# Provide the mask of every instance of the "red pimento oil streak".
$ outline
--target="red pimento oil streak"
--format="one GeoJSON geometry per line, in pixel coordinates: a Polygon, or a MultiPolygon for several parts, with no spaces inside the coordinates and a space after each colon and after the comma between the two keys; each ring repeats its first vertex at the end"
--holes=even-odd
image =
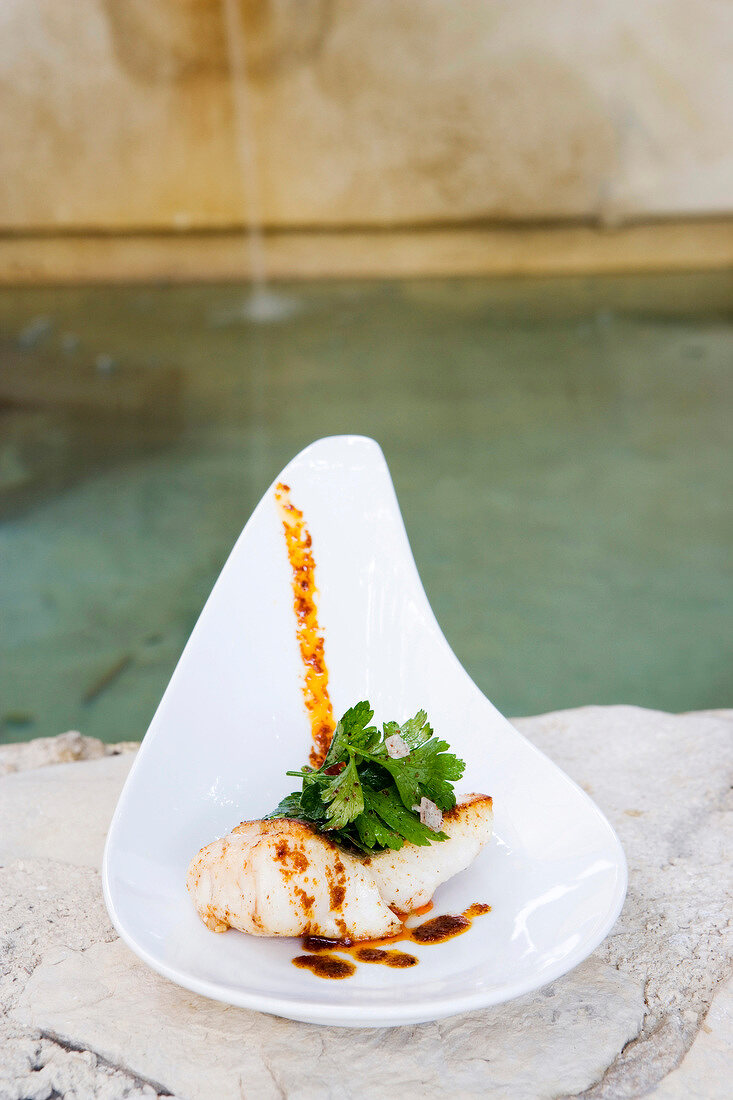
{"type": "Polygon", "coordinates": [[[303,684],[304,701],[310,717],[313,746],[310,755],[310,764],[316,769],[323,763],[330,744],[335,726],[332,706],[328,691],[328,673],[325,661],[324,638],[317,620],[315,570],[311,539],[302,512],[291,502],[289,486],[278,482],[275,491],[275,497],[282,520],[288,556],[293,575],[292,584],[296,622],[296,634],[305,672],[303,684]]]}
{"type": "MultiPolygon", "coordinates": [[[[394,937],[368,941],[339,940],[307,935],[302,941],[303,949],[311,954],[298,957],[292,961],[298,966],[308,966],[304,959],[313,958],[313,964],[308,967],[318,976],[331,977],[328,973],[320,973],[316,964],[317,960],[339,961],[331,952],[346,953],[361,962],[385,965],[396,968],[407,968],[416,965],[419,960],[414,956],[400,951],[384,950],[384,946],[406,941],[413,942],[425,946],[444,942],[466,932],[471,926],[475,918],[491,912],[491,906],[484,903],[474,903],[461,914],[439,916],[409,928],[405,922],[408,916],[423,915],[432,908],[432,902],[406,916],[400,914],[403,920],[403,932],[394,937]]],[[[341,977],[352,976],[346,973],[335,975],[341,977]]]]}

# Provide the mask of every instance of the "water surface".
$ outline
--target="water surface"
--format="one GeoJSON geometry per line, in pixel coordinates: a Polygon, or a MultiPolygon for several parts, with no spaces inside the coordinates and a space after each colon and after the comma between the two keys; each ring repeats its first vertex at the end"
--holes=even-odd
{"type": "Polygon", "coordinates": [[[411,542],[429,597],[451,644],[482,689],[509,715],[594,703],[631,703],[673,711],[731,705],[733,698],[730,434],[733,421],[733,337],[730,276],[720,274],[620,279],[417,281],[307,284],[281,288],[299,308],[277,323],[222,323],[228,317],[246,318],[240,289],[229,286],[0,290],[0,740],[16,740],[75,728],[111,741],[142,736],[217,573],[261,492],[293,454],[317,436],[345,432],[368,433],[380,442],[391,466],[411,542]]]}

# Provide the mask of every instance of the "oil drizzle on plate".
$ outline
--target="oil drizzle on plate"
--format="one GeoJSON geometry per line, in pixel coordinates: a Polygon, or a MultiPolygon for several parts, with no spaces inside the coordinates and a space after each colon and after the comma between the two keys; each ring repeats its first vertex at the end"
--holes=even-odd
{"type": "MultiPolygon", "coordinates": [[[[403,924],[403,932],[388,939],[355,942],[348,939],[339,940],[313,936],[304,937],[302,943],[304,950],[311,953],[292,960],[295,965],[308,968],[319,977],[330,978],[342,978],[351,976],[355,971],[353,964],[340,960],[332,952],[336,951],[350,955],[359,962],[384,965],[395,968],[407,968],[417,965],[419,961],[414,955],[394,950],[384,950],[384,946],[409,941],[425,946],[444,942],[466,932],[471,926],[475,918],[491,912],[491,906],[485,903],[474,903],[461,913],[440,915],[413,927],[403,924]],[[330,973],[331,965],[343,961],[346,967],[352,967],[350,972],[330,973]],[[308,959],[314,960],[309,965],[308,959]]],[[[419,913],[424,913],[429,907],[424,907],[419,913]]]]}
{"type": "Polygon", "coordinates": [[[311,970],[317,977],[333,980],[338,980],[350,977],[355,973],[356,967],[350,962],[330,954],[314,955],[309,954],[296,957],[292,960],[294,965],[300,968],[311,970]]]}
{"type": "Polygon", "coordinates": [[[379,964],[394,968],[407,968],[417,965],[419,960],[413,955],[403,952],[392,950],[386,951],[382,949],[370,947],[355,948],[354,956],[358,961],[373,964],[379,964]]]}
{"type": "Polygon", "coordinates": [[[484,903],[474,903],[459,915],[443,915],[436,917],[408,930],[410,940],[417,943],[424,944],[440,943],[462,934],[468,930],[477,916],[483,915],[491,911],[491,906],[484,903]]]}
{"type": "Polygon", "coordinates": [[[292,569],[293,604],[297,622],[296,635],[305,671],[303,689],[305,705],[310,717],[313,746],[310,755],[310,764],[316,769],[323,763],[335,728],[332,706],[328,691],[328,672],[325,661],[324,637],[317,620],[315,569],[311,537],[304,519],[303,512],[292,503],[289,486],[281,482],[276,485],[275,497],[283,524],[289,561],[292,569]]]}

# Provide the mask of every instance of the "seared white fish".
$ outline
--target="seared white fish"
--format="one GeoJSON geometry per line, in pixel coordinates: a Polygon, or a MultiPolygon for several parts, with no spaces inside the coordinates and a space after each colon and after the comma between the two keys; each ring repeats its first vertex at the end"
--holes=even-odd
{"type": "Polygon", "coordinates": [[[302,822],[286,819],[242,823],[227,836],[204,847],[190,864],[186,884],[201,918],[212,931],[222,932],[231,927],[260,936],[282,936],[315,935],[330,938],[373,939],[397,935],[403,926],[383,900],[372,875],[356,860],[302,822]]]}
{"type": "Polygon", "coordinates": [[[376,882],[382,897],[388,905],[403,913],[407,913],[428,903],[437,887],[468,866],[491,837],[493,820],[492,798],[481,794],[471,794],[466,796],[451,810],[444,813],[441,829],[450,839],[421,847],[407,842],[397,851],[387,850],[361,859],[362,865],[376,882]]]}

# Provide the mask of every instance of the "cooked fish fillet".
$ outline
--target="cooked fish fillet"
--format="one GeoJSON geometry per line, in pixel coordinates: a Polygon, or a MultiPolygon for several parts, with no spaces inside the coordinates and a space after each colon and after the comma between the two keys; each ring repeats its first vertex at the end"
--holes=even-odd
{"type": "Polygon", "coordinates": [[[448,834],[448,840],[421,847],[407,842],[399,851],[388,850],[361,859],[362,864],[376,882],[382,897],[386,903],[403,913],[407,913],[426,904],[430,901],[435,890],[439,885],[470,865],[491,836],[493,820],[492,798],[481,794],[471,794],[464,797],[454,808],[443,815],[442,831],[448,834]]]}
{"type": "Polygon", "coordinates": [[[242,823],[231,834],[204,847],[190,864],[186,884],[201,918],[212,931],[222,932],[231,927],[256,935],[279,936],[315,935],[331,938],[371,939],[397,935],[402,926],[383,900],[371,874],[356,860],[303,823],[287,819],[242,823]]]}

